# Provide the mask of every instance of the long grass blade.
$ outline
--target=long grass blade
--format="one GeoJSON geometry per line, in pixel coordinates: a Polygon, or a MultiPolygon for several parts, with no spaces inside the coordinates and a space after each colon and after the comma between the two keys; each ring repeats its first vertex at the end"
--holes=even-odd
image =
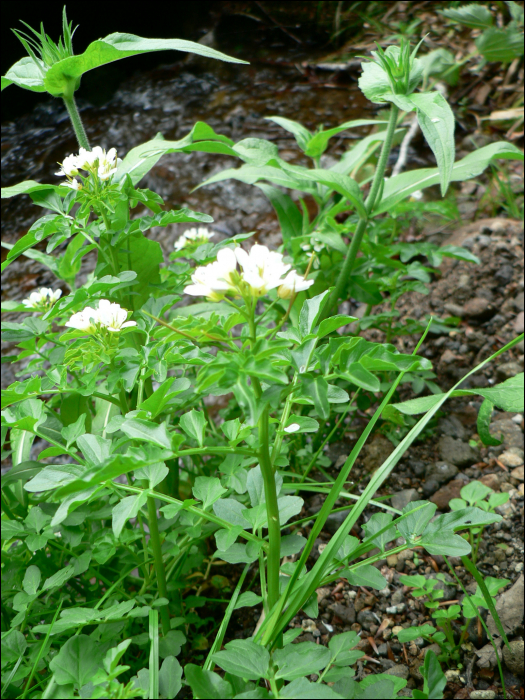
{"type": "Polygon", "coordinates": [[[159,636],[158,613],[158,609],[152,609],[149,613],[149,632],[150,646],[149,669],[149,696],[150,700],[158,700],[159,696],[159,636]]]}
{"type": "Polygon", "coordinates": [[[59,604],[47,633],[41,645],[27,681],[25,686],[24,691],[21,697],[22,699],[26,698],[27,693],[41,657],[43,653],[49,638],[51,635],[53,627],[57,619],[63,604],[63,598],[60,598],[59,604]]]}

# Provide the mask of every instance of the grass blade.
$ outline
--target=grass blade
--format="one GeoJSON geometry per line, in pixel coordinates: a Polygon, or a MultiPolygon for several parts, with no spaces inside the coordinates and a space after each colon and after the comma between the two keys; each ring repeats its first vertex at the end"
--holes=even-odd
{"type": "Polygon", "coordinates": [[[158,609],[152,609],[149,613],[149,630],[150,646],[149,669],[149,696],[150,700],[158,700],[159,696],[159,639],[158,616],[158,609]]]}

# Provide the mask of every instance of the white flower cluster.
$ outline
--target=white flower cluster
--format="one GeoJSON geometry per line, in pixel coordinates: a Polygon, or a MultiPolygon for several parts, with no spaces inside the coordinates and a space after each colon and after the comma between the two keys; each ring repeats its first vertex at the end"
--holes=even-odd
{"type": "Polygon", "coordinates": [[[312,234],[309,242],[301,244],[300,248],[304,251],[310,256],[313,252],[318,254],[315,259],[313,265],[315,269],[319,268],[319,254],[326,249],[325,244],[314,234],[312,234]]]}
{"type": "Polygon", "coordinates": [[[24,306],[29,309],[33,309],[42,311],[48,309],[55,304],[62,294],[62,290],[58,289],[55,291],[49,288],[40,288],[39,290],[31,293],[28,298],[24,299],[22,302],[24,306]]]}
{"type": "Polygon", "coordinates": [[[65,326],[92,334],[102,330],[106,330],[110,332],[118,332],[122,329],[128,327],[137,326],[136,322],[127,320],[129,312],[118,304],[103,299],[99,301],[97,310],[89,306],[84,308],[81,312],[75,313],[65,325],[65,326]]]}
{"type": "Polygon", "coordinates": [[[81,147],[79,151],[78,155],[72,154],[66,157],[61,165],[61,170],[55,174],[58,176],[65,176],[70,180],[65,184],[75,190],[82,189],[82,183],[73,178],[79,174],[79,170],[83,170],[98,176],[100,180],[105,181],[109,179],[117,170],[118,165],[122,162],[117,156],[116,148],[112,148],[107,152],[99,146],[95,146],[91,151],[89,151],[81,147]]]}
{"type": "Polygon", "coordinates": [[[216,234],[204,227],[200,227],[196,228],[191,228],[184,232],[174,244],[175,250],[179,251],[185,248],[189,248],[198,246],[208,242],[216,234]]]}
{"type": "Polygon", "coordinates": [[[186,293],[193,296],[206,296],[209,300],[218,301],[226,295],[241,296],[248,294],[257,297],[262,296],[276,287],[278,296],[283,299],[290,299],[293,295],[310,287],[315,281],[305,279],[291,268],[291,264],[285,264],[281,254],[269,250],[266,246],[255,244],[248,253],[241,248],[232,249],[224,248],[219,251],[216,262],[197,268],[192,276],[192,284],[184,288],[186,293]],[[237,271],[237,263],[241,266],[242,272],[237,271]]]}

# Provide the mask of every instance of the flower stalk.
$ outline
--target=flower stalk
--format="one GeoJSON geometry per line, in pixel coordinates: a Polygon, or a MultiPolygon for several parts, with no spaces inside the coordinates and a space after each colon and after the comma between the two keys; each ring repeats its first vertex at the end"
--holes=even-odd
{"type": "Polygon", "coordinates": [[[69,115],[77,140],[80,147],[90,151],[91,149],[84,127],[73,93],[69,96],[63,95],[63,100],[69,115]]]}
{"type": "MultiPolygon", "coordinates": [[[[148,496],[147,500],[148,518],[148,524],[150,535],[150,539],[149,543],[151,547],[153,555],[159,597],[163,598],[167,598],[167,590],[166,577],[158,527],[158,518],[155,504],[155,500],[152,496],[148,496]]],[[[170,622],[168,606],[164,604],[160,609],[161,624],[163,635],[166,636],[170,630],[170,622]]],[[[148,489],[149,483],[144,480],[143,487],[148,489]]]]}

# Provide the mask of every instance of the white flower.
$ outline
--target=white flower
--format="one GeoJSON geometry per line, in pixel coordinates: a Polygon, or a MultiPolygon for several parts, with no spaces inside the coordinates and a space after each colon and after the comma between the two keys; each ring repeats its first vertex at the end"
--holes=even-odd
{"type": "Polygon", "coordinates": [[[238,275],[236,272],[236,257],[234,251],[229,248],[223,248],[218,253],[216,261],[207,265],[196,268],[195,272],[191,277],[193,284],[188,286],[184,289],[185,293],[194,296],[205,296],[212,301],[218,301],[228,292],[236,294],[236,286],[238,275]]]}
{"type": "Polygon", "coordinates": [[[127,321],[128,311],[124,309],[118,304],[103,299],[99,301],[97,310],[88,306],[81,311],[73,315],[65,325],[69,327],[89,333],[93,333],[104,329],[110,332],[118,332],[122,329],[128,327],[137,326],[136,322],[132,321],[127,321]]]}
{"type": "Polygon", "coordinates": [[[123,328],[135,326],[138,325],[133,321],[127,321],[128,311],[116,303],[112,303],[107,300],[101,299],[98,306],[96,320],[99,325],[111,332],[118,332],[123,328]]]}
{"type": "Polygon", "coordinates": [[[314,280],[306,280],[294,270],[291,270],[282,282],[277,291],[278,297],[282,299],[290,299],[293,295],[306,290],[314,283],[314,280]]]}
{"type": "Polygon", "coordinates": [[[77,180],[74,177],[72,180],[66,183],[64,183],[64,185],[74,190],[81,190],[83,187],[82,183],[81,183],[77,180]]]}
{"type": "Polygon", "coordinates": [[[58,176],[66,176],[70,177],[74,176],[78,174],[78,165],[77,160],[78,156],[71,154],[65,158],[61,166],[61,170],[55,174],[58,176]]]}
{"type": "Polygon", "coordinates": [[[94,333],[96,330],[96,321],[97,311],[91,307],[87,306],[81,311],[74,314],[64,326],[90,333],[94,333]]]}
{"type": "Polygon", "coordinates": [[[285,428],[284,427],[284,432],[289,433],[293,433],[298,431],[299,429],[300,431],[300,425],[296,423],[293,423],[291,424],[285,428]]]}
{"type": "Polygon", "coordinates": [[[245,283],[250,286],[253,294],[258,296],[266,294],[268,291],[277,287],[282,283],[282,278],[290,269],[292,265],[283,263],[283,256],[276,252],[270,251],[266,246],[255,244],[248,253],[241,248],[235,250],[236,257],[243,270],[242,276],[245,283]]]}
{"type": "Polygon", "coordinates": [[[25,307],[40,310],[44,310],[52,306],[60,297],[63,291],[59,289],[55,291],[49,288],[42,288],[37,291],[31,293],[28,298],[24,299],[22,302],[25,307]]]}
{"type": "Polygon", "coordinates": [[[191,228],[184,232],[174,244],[175,250],[181,250],[186,247],[190,247],[193,245],[200,245],[209,241],[215,234],[204,227],[199,227],[197,228],[191,228]]]}

